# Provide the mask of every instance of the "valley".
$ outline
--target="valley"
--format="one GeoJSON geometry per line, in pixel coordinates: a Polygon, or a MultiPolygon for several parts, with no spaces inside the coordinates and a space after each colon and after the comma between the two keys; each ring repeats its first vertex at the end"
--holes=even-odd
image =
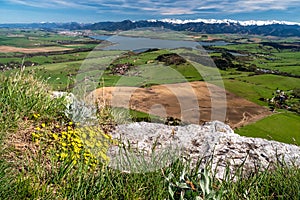
{"type": "Polygon", "coordinates": [[[210,101],[214,93],[205,86],[205,82],[221,89],[226,97],[222,99],[227,107],[223,120],[235,128],[238,134],[277,140],[283,142],[300,144],[300,138],[299,134],[294,134],[294,130],[299,130],[299,108],[300,70],[299,38],[295,37],[286,38],[275,36],[227,34],[204,34],[192,32],[164,31],[156,29],[122,31],[117,33],[109,31],[97,31],[91,32],[87,35],[75,34],[62,34],[58,31],[52,31],[24,29],[0,29],[0,67],[3,76],[16,73],[24,67],[24,73],[31,74],[44,80],[55,90],[73,92],[79,85],[93,85],[87,91],[96,91],[99,95],[104,93],[110,96],[112,90],[125,89],[125,93],[129,91],[134,91],[129,102],[125,101],[122,107],[132,110],[132,118],[137,121],[146,120],[151,121],[152,114],[164,121],[169,117],[176,119],[181,123],[188,123],[182,116],[181,102],[177,99],[192,100],[199,111],[195,116],[201,116],[196,123],[202,123],[212,120],[211,115],[212,105],[210,101]],[[275,96],[277,90],[284,91],[287,96],[284,102],[270,101],[275,96]],[[117,37],[125,37],[127,44],[123,47],[116,45],[122,43],[117,37]],[[96,38],[97,34],[104,34],[112,41],[96,38]],[[285,126],[278,126],[275,131],[271,128],[264,127],[272,127],[282,120],[285,126]],[[169,87],[178,89],[178,96],[167,90],[169,87]],[[192,90],[186,90],[185,84],[189,84],[192,90]],[[166,111],[161,114],[162,106],[166,111]],[[185,88],[181,93],[178,88],[185,88]],[[285,138],[279,135],[284,132],[285,138]]]}

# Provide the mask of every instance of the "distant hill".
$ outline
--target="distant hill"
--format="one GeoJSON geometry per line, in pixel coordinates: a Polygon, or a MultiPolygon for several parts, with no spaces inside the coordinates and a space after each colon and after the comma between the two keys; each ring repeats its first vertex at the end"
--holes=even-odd
{"type": "Polygon", "coordinates": [[[94,30],[119,31],[124,31],[138,28],[153,27],[161,27],[172,30],[177,31],[189,31],[207,34],[229,33],[234,34],[247,34],[277,36],[283,37],[300,36],[300,23],[287,22],[283,21],[252,21],[254,20],[246,21],[224,20],[203,20],[199,19],[199,20],[148,20],[134,21],[126,20],[119,22],[101,22],[90,24],[86,24],[73,22],[69,23],[43,23],[21,24],[0,24],[0,28],[28,28],[49,29],[51,30],[56,29],[79,30],[87,29],[94,30]]]}

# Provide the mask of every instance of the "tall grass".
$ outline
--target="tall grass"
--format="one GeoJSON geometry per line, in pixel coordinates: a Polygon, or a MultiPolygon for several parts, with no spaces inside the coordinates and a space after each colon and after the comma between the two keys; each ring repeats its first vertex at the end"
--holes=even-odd
{"type": "MultiPolygon", "coordinates": [[[[208,168],[201,171],[196,171],[180,160],[178,160],[171,165],[153,172],[131,174],[115,170],[108,167],[104,167],[92,172],[82,162],[75,166],[68,162],[61,163],[58,168],[58,163],[51,163],[54,170],[50,170],[39,161],[35,161],[34,167],[20,173],[13,185],[13,190],[9,189],[6,184],[0,184],[1,190],[1,199],[106,199],[110,200],[119,199],[206,199],[226,199],[233,200],[248,199],[252,200],[261,199],[299,199],[300,195],[300,173],[299,169],[282,167],[272,171],[259,172],[248,177],[244,177],[241,173],[234,176],[235,181],[229,179],[221,181],[213,177],[208,168]]],[[[5,177],[4,181],[8,182],[9,177],[5,177]]]]}
{"type": "Polygon", "coordinates": [[[14,75],[7,77],[1,77],[0,86],[0,128],[5,130],[12,129],[16,128],[19,122],[23,120],[31,119],[34,114],[38,114],[42,119],[57,119],[62,113],[64,109],[64,105],[62,100],[52,99],[49,92],[51,91],[49,86],[45,84],[45,82],[37,79],[32,76],[34,75],[25,75],[21,72],[14,75]]]}

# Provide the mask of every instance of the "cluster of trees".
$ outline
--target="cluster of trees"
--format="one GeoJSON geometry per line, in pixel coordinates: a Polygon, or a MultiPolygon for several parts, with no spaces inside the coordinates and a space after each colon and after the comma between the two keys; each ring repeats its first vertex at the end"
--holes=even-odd
{"type": "Polygon", "coordinates": [[[222,70],[226,70],[232,68],[234,68],[238,70],[239,71],[243,71],[254,72],[257,70],[257,66],[254,64],[249,64],[238,62],[236,57],[230,53],[226,51],[223,51],[221,55],[222,56],[212,56],[212,58],[215,64],[218,68],[222,70]]]}
{"type": "Polygon", "coordinates": [[[160,55],[155,59],[158,60],[159,62],[163,62],[167,65],[179,65],[183,64],[187,62],[184,58],[174,53],[170,53],[168,54],[164,54],[160,55]]]}

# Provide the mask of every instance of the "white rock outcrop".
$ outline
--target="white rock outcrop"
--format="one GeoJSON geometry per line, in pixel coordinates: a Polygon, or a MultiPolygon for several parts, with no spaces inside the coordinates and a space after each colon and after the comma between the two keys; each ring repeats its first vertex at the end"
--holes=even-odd
{"type": "Polygon", "coordinates": [[[298,146],[257,138],[242,137],[237,134],[227,125],[218,121],[214,121],[201,125],[169,126],[161,124],[141,122],[122,125],[118,125],[112,134],[112,138],[123,140],[123,147],[115,146],[109,149],[109,155],[111,159],[110,165],[120,170],[132,172],[142,172],[154,170],[169,164],[178,158],[182,157],[190,159],[192,167],[201,159],[201,165],[204,166],[208,161],[212,168],[216,173],[216,177],[222,179],[224,175],[226,168],[229,164],[231,175],[241,166],[246,173],[250,173],[259,169],[269,169],[273,167],[277,164],[285,164],[288,166],[300,166],[300,147],[298,146]]]}

